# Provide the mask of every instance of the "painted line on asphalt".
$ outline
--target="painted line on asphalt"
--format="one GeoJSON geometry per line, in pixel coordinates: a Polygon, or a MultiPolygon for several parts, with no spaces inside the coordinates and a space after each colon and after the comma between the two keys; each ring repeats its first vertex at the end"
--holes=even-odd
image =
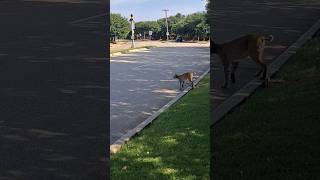
{"type": "Polygon", "coordinates": [[[107,15],[109,13],[102,13],[104,14],[100,14],[88,17],[76,20],[69,22],[72,24],[83,22],[88,20],[100,17],[107,15]]]}
{"type": "MultiPolygon", "coordinates": [[[[238,106],[254,93],[258,87],[262,86],[265,82],[262,80],[253,79],[243,87],[223,102],[214,109],[211,113],[211,118],[210,125],[211,127],[218,123],[219,122],[230,112],[236,107],[238,106]]],[[[299,39],[289,47],[281,54],[268,66],[269,72],[268,71],[269,77],[271,77],[277,73],[280,69],[300,47],[304,45],[308,40],[312,39],[313,35],[320,29],[320,18],[316,23],[311,26],[303,35],[301,35],[299,39]]]]}
{"type": "MultiPolygon", "coordinates": [[[[154,121],[158,116],[174,104],[180,99],[188,93],[192,88],[189,86],[175,97],[175,98],[170,101],[165,105],[137,126],[134,128],[130,130],[120,138],[110,145],[110,151],[111,153],[115,153],[119,151],[124,144],[128,141],[134,136],[142,130],[148,125],[154,121]]],[[[205,75],[209,73],[210,69],[211,68],[209,68],[198,78],[194,81],[194,84],[197,85],[205,76],[205,75]]]]}

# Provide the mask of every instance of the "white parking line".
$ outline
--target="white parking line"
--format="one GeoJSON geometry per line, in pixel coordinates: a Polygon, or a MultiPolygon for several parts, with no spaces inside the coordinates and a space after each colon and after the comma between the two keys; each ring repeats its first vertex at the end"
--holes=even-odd
{"type": "Polygon", "coordinates": [[[104,14],[99,14],[97,15],[84,18],[70,22],[71,24],[72,22],[72,24],[81,22],[86,21],[90,19],[92,19],[103,16],[107,15],[107,13],[102,13],[104,14]]]}

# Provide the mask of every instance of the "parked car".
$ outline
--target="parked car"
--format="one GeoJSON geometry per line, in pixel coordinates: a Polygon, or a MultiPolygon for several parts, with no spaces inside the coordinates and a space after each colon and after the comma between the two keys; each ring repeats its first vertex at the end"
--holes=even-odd
{"type": "Polygon", "coordinates": [[[180,36],[176,38],[176,42],[183,42],[183,40],[181,36],[180,36]]]}

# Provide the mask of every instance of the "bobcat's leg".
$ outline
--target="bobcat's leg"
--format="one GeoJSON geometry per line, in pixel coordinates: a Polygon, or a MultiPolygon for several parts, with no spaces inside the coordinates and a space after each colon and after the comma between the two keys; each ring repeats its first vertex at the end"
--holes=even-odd
{"type": "Polygon", "coordinates": [[[257,72],[259,73],[256,73],[254,77],[259,77],[263,71],[263,68],[259,68],[261,69],[257,72]]]}
{"type": "Polygon", "coordinates": [[[263,69],[263,76],[261,78],[262,80],[266,80],[267,78],[267,65],[264,63],[261,65],[263,69]]]}
{"type": "Polygon", "coordinates": [[[224,83],[222,87],[223,88],[227,88],[228,84],[230,71],[229,66],[229,64],[225,64],[224,67],[224,83]]]}
{"type": "Polygon", "coordinates": [[[264,62],[262,56],[262,54],[261,53],[257,53],[255,56],[251,56],[252,60],[253,58],[254,60],[261,68],[260,70],[256,75],[258,78],[261,74],[262,72],[263,74],[263,76],[259,79],[264,80],[267,78],[267,66],[264,62]]]}
{"type": "Polygon", "coordinates": [[[236,82],[235,77],[235,72],[238,66],[238,62],[233,62],[232,65],[231,78],[232,83],[235,83],[236,82]]]}

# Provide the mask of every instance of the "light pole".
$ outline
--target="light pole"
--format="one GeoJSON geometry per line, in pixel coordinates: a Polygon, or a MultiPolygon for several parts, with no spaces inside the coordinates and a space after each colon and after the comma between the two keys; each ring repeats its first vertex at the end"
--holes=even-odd
{"type": "Polygon", "coordinates": [[[165,12],[166,21],[166,25],[167,33],[166,31],[167,41],[169,40],[169,36],[168,25],[167,15],[167,11],[170,11],[167,9],[163,9],[165,10],[161,10],[165,12]]]}
{"type": "Polygon", "coordinates": [[[130,19],[130,21],[129,19],[131,26],[131,30],[132,32],[131,35],[132,33],[131,38],[132,41],[131,48],[134,48],[135,47],[134,42],[135,37],[134,36],[135,22],[133,18],[133,14],[131,14],[130,19]]]}

